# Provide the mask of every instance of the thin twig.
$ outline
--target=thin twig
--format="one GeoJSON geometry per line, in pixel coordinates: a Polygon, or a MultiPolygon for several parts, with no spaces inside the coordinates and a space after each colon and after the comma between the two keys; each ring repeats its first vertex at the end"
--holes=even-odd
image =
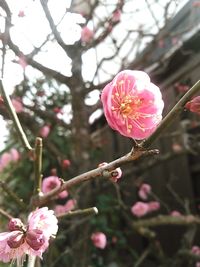
{"type": "Polygon", "coordinates": [[[0,80],[0,90],[3,97],[5,103],[9,111],[10,115],[11,118],[14,124],[15,128],[22,143],[24,147],[27,151],[32,151],[32,147],[31,147],[27,138],[23,130],[17,115],[13,105],[9,96],[3,86],[2,80],[0,80]]]}
{"type": "Polygon", "coordinates": [[[0,214],[4,216],[5,218],[9,219],[9,220],[13,218],[9,213],[0,208],[0,214]]]}
{"type": "Polygon", "coordinates": [[[34,190],[35,194],[39,194],[41,192],[41,188],[42,174],[41,175],[42,169],[42,138],[38,137],[37,136],[35,143],[34,163],[35,177],[35,185],[34,190]]]}
{"type": "Polygon", "coordinates": [[[90,215],[94,215],[98,214],[98,209],[95,207],[91,207],[93,208],[89,208],[81,210],[70,211],[66,213],[60,214],[57,216],[58,218],[67,217],[67,218],[76,216],[81,215],[86,216],[90,215]]]}
{"type": "Polygon", "coordinates": [[[160,215],[153,218],[140,220],[134,222],[133,225],[134,228],[147,227],[152,227],[164,225],[185,225],[185,226],[193,224],[200,224],[200,217],[191,215],[184,216],[182,215],[178,216],[160,215]]]}
{"type": "Polygon", "coordinates": [[[26,206],[22,199],[17,196],[16,193],[15,193],[10,189],[8,187],[6,183],[2,181],[1,180],[0,185],[5,192],[12,198],[15,202],[16,203],[23,209],[26,209],[26,206]]]}

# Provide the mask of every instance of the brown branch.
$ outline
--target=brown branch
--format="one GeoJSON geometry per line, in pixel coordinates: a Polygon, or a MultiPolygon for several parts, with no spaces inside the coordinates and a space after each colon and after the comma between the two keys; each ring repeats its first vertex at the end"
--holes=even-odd
{"type": "Polygon", "coordinates": [[[6,32],[5,34],[1,34],[1,39],[3,39],[9,47],[18,57],[23,56],[28,64],[37,69],[46,75],[57,80],[58,82],[63,83],[67,85],[70,85],[71,83],[71,77],[68,77],[62,74],[39,63],[29,56],[24,54],[19,48],[18,46],[14,44],[10,36],[11,19],[11,12],[5,0],[1,0],[0,3],[0,5],[6,13],[7,16],[6,21],[6,32]]]}
{"type": "Polygon", "coordinates": [[[186,226],[194,224],[200,224],[200,217],[198,216],[189,215],[183,216],[185,215],[178,216],[160,215],[158,216],[153,218],[147,219],[142,219],[135,222],[133,222],[133,227],[137,229],[141,228],[140,227],[144,228],[153,227],[164,225],[181,225],[186,226]]]}
{"type": "MultiPolygon", "coordinates": [[[[134,154],[133,151],[132,151],[126,155],[111,162],[106,165],[89,171],[79,175],[63,183],[61,186],[54,189],[48,193],[42,196],[38,196],[34,198],[33,197],[33,201],[34,205],[40,206],[46,204],[52,197],[65,190],[70,188],[71,187],[78,185],[83,182],[93,179],[97,177],[101,177],[105,171],[111,171],[117,168],[118,167],[128,163],[129,162],[136,160],[144,156],[152,153],[152,149],[150,152],[143,149],[139,147],[135,149],[134,154]]],[[[155,149],[154,154],[156,153],[157,155],[158,151],[156,150],[155,149]]]]}
{"type": "Polygon", "coordinates": [[[62,38],[61,37],[60,33],[58,32],[57,27],[54,22],[49,9],[47,3],[49,2],[46,0],[40,0],[40,2],[46,17],[48,21],[52,32],[55,38],[58,43],[63,49],[66,53],[67,46],[64,42],[62,38]]]}

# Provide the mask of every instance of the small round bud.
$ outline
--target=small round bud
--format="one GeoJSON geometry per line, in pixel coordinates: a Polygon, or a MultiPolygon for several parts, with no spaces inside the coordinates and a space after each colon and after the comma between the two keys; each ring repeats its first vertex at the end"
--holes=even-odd
{"type": "Polygon", "coordinates": [[[65,158],[62,162],[62,167],[65,169],[67,169],[71,164],[70,160],[66,159],[65,158]]]}
{"type": "Polygon", "coordinates": [[[11,231],[22,230],[24,228],[24,224],[22,222],[19,218],[13,218],[9,221],[8,225],[8,229],[11,231]]]}

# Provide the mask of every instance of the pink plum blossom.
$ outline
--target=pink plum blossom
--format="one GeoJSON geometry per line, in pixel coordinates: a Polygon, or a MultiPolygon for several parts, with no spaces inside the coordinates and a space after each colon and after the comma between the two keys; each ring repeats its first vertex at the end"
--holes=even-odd
{"type": "Polygon", "coordinates": [[[138,201],[140,202],[136,202],[132,207],[131,210],[132,214],[136,216],[137,217],[141,217],[145,215],[149,212],[149,205],[146,203],[142,202],[138,201]]]}
{"type": "Polygon", "coordinates": [[[23,112],[24,108],[22,102],[20,98],[16,98],[11,100],[16,112],[16,113],[20,113],[23,112]]]}
{"type": "Polygon", "coordinates": [[[50,131],[50,126],[49,125],[45,125],[40,129],[39,134],[41,137],[45,138],[49,135],[50,131]]]}
{"type": "MultiPolygon", "coordinates": [[[[56,188],[57,187],[61,186],[61,181],[59,177],[55,176],[51,176],[44,178],[42,182],[42,191],[43,193],[47,193],[56,188]]],[[[58,195],[59,198],[64,198],[68,196],[68,192],[66,190],[61,192],[58,195]]]]}
{"type": "Polygon", "coordinates": [[[186,108],[192,112],[196,113],[196,114],[200,115],[200,96],[196,96],[198,97],[195,97],[190,101],[187,102],[185,106],[186,108]]]}
{"type": "Polygon", "coordinates": [[[58,216],[58,215],[66,213],[74,209],[76,204],[76,200],[71,199],[69,200],[64,204],[66,205],[56,205],[54,209],[56,216],[58,216]]]}
{"type": "Polygon", "coordinates": [[[48,247],[50,238],[56,235],[58,230],[57,219],[55,216],[53,210],[48,210],[47,206],[34,211],[29,215],[28,220],[27,227],[22,223],[20,219],[16,218],[11,219],[8,225],[9,232],[0,233],[0,260],[6,263],[10,261],[17,261],[17,266],[22,266],[23,262],[25,259],[25,255],[38,256],[41,258],[43,253],[48,247]]]}
{"type": "Polygon", "coordinates": [[[88,43],[92,41],[94,35],[93,31],[86,26],[82,28],[81,35],[81,41],[84,43],[88,43]]]}
{"type": "Polygon", "coordinates": [[[106,235],[102,232],[96,232],[91,235],[91,239],[93,243],[94,246],[98,248],[103,249],[106,247],[107,241],[106,235]]]}
{"type": "Polygon", "coordinates": [[[150,194],[151,190],[151,186],[148,184],[145,183],[141,185],[139,189],[138,194],[141,199],[145,200],[147,199],[149,194],[150,194]]]}
{"type": "Polygon", "coordinates": [[[140,140],[146,138],[152,134],[155,130],[162,118],[162,112],[164,105],[161,94],[160,90],[157,86],[150,82],[149,76],[144,72],[140,71],[124,70],[116,75],[116,76],[109,84],[105,86],[102,92],[101,97],[102,102],[105,116],[110,127],[117,131],[121,134],[128,137],[140,140]]]}

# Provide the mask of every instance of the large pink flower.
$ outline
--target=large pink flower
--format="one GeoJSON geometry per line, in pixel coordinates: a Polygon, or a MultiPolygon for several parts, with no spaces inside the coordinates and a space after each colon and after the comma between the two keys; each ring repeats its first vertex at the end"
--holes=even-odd
{"type": "Polygon", "coordinates": [[[102,232],[96,232],[91,235],[91,239],[95,247],[96,246],[97,248],[104,249],[106,247],[107,241],[106,235],[102,232]]]}
{"type": "MultiPolygon", "coordinates": [[[[51,191],[53,189],[60,186],[61,184],[61,183],[60,179],[56,176],[50,176],[45,178],[44,178],[42,182],[42,191],[43,193],[47,193],[51,191]]],[[[59,193],[58,196],[60,198],[64,198],[68,196],[68,192],[66,190],[64,191],[59,193]]]]}
{"type": "Polygon", "coordinates": [[[161,94],[160,90],[157,86],[150,82],[149,76],[145,72],[139,71],[125,70],[116,75],[116,77],[102,90],[101,98],[106,119],[111,128],[118,131],[123,135],[129,137],[140,140],[146,138],[152,134],[155,130],[162,118],[162,112],[164,105],[161,94]]]}
{"type": "Polygon", "coordinates": [[[54,212],[46,207],[35,210],[35,211],[30,214],[28,218],[28,222],[27,227],[22,223],[20,219],[16,218],[11,219],[8,225],[9,232],[0,233],[0,260],[4,262],[15,261],[17,261],[18,266],[22,266],[26,254],[34,256],[39,256],[41,259],[43,253],[48,247],[50,238],[55,236],[57,232],[58,228],[57,223],[57,219],[54,214],[54,212]]]}

